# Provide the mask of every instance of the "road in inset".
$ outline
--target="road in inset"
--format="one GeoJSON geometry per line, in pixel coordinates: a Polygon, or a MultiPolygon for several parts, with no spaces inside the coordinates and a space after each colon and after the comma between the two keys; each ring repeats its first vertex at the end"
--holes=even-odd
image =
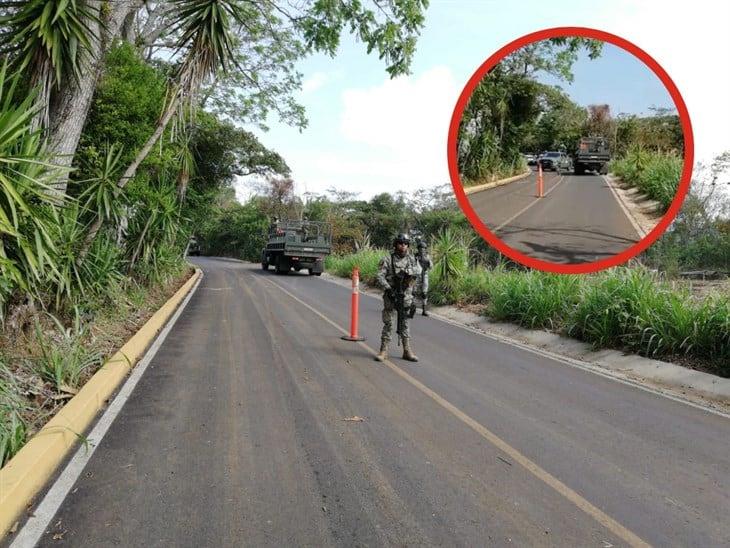
{"type": "Polygon", "coordinates": [[[198,258],[206,276],[47,529],[42,546],[401,546],[424,545],[473,546],[622,546],[643,541],[661,546],[730,546],[730,484],[730,420],[432,318],[415,317],[410,331],[421,360],[417,365],[393,356],[390,365],[372,361],[379,337],[382,300],[364,294],[361,301],[361,330],[369,347],[339,339],[349,323],[350,288],[305,275],[278,276],[241,262],[198,258]]]}
{"type": "Polygon", "coordinates": [[[536,171],[529,177],[520,181],[467,195],[472,207],[480,218],[505,244],[531,257],[555,263],[570,264],[592,262],[610,257],[627,249],[639,241],[640,236],[603,176],[592,174],[578,175],[549,172],[544,173],[544,198],[536,198],[536,171]]]}

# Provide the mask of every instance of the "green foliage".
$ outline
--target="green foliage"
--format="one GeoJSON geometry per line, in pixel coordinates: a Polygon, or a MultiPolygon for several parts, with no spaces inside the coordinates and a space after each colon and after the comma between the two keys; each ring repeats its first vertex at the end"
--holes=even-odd
{"type": "Polygon", "coordinates": [[[13,457],[25,443],[28,428],[22,414],[26,407],[21,395],[21,388],[14,374],[7,366],[0,356],[0,468],[13,457]]]}
{"type": "Polygon", "coordinates": [[[35,368],[40,377],[44,380],[51,383],[58,392],[65,392],[78,388],[81,380],[86,371],[102,364],[102,354],[88,343],[86,330],[82,325],[77,311],[71,328],[66,328],[58,318],[49,315],[55,325],[56,333],[52,335],[46,334],[37,323],[36,328],[36,341],[38,345],[40,354],[35,362],[35,368]]]}
{"type": "Polygon", "coordinates": [[[571,311],[578,299],[582,278],[578,276],[567,276],[537,271],[515,271],[499,270],[489,287],[489,314],[499,320],[509,320],[531,328],[544,328],[559,329],[571,311]]]}
{"type": "Polygon", "coordinates": [[[441,231],[431,243],[431,249],[434,265],[432,271],[435,278],[437,278],[441,286],[447,291],[454,286],[457,280],[461,278],[468,268],[469,256],[469,247],[471,244],[471,239],[466,239],[463,233],[458,233],[448,228],[441,231]]]}
{"type": "Polygon", "coordinates": [[[6,303],[16,288],[32,298],[38,298],[38,285],[58,273],[52,258],[55,250],[51,232],[54,220],[53,205],[58,199],[51,194],[52,184],[61,171],[49,163],[38,132],[32,130],[32,119],[37,109],[33,105],[34,95],[30,94],[17,104],[12,100],[18,81],[18,76],[7,79],[7,63],[0,68],[0,281],[0,320],[2,319],[6,303]]]}
{"type": "Polygon", "coordinates": [[[244,205],[233,203],[224,208],[219,209],[212,218],[207,220],[197,233],[203,254],[233,257],[258,262],[261,258],[261,252],[265,243],[265,236],[269,223],[269,219],[257,206],[255,200],[244,205]]]}
{"type": "Polygon", "coordinates": [[[131,161],[153,131],[164,105],[166,93],[166,78],[162,72],[145,62],[132,45],[122,42],[108,52],[104,72],[96,88],[93,101],[74,161],[78,169],[74,179],[81,180],[90,179],[105,168],[106,150],[111,145],[121,154],[117,162],[123,167],[131,161]]]}
{"type": "Polygon", "coordinates": [[[360,278],[363,282],[374,286],[380,261],[383,257],[387,256],[390,251],[385,249],[368,249],[357,253],[342,255],[331,255],[326,258],[325,264],[326,270],[337,276],[350,278],[355,265],[360,269],[360,278]]]}
{"type": "Polygon", "coordinates": [[[347,27],[361,41],[366,44],[368,53],[377,49],[380,59],[384,59],[387,65],[386,70],[392,77],[407,73],[415,50],[416,38],[425,22],[424,12],[428,5],[428,0],[403,0],[375,5],[375,9],[369,9],[361,0],[346,0],[337,2],[326,0],[317,0],[298,23],[303,32],[306,42],[309,47],[333,56],[338,48],[341,32],[347,27]]]}
{"type": "Polygon", "coordinates": [[[577,61],[579,52],[583,49],[587,50],[590,59],[595,59],[601,55],[603,47],[603,41],[577,37],[558,37],[537,41],[522,47],[505,58],[502,63],[507,73],[523,76],[531,76],[540,71],[569,82],[573,82],[572,66],[577,61]]]}
{"type": "Polygon", "coordinates": [[[614,160],[611,165],[611,171],[627,183],[637,187],[645,194],[652,199],[657,200],[666,212],[676,195],[683,167],[683,158],[671,153],[650,152],[635,146],[623,159],[614,160]]]}
{"type": "Polygon", "coordinates": [[[32,72],[36,83],[41,83],[45,87],[60,86],[70,77],[78,78],[83,69],[93,35],[86,21],[96,19],[94,11],[90,9],[85,2],[78,0],[31,0],[13,3],[15,9],[5,16],[0,17],[0,24],[5,28],[0,41],[3,53],[13,52],[15,56],[15,67],[19,73],[28,70],[32,72]]]}

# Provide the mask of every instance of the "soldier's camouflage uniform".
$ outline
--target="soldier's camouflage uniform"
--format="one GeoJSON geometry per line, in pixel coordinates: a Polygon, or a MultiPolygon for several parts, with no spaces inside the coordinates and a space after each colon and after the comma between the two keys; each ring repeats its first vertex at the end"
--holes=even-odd
{"type": "Polygon", "coordinates": [[[429,288],[429,272],[433,267],[433,262],[426,248],[421,252],[419,248],[419,252],[415,255],[421,267],[422,271],[417,281],[415,294],[421,299],[422,304],[427,303],[429,288]]]}
{"type": "Polygon", "coordinates": [[[403,257],[399,257],[395,252],[386,256],[380,261],[377,282],[384,291],[383,298],[384,306],[382,314],[383,326],[381,338],[381,344],[387,344],[391,339],[391,334],[393,323],[393,317],[396,310],[395,300],[391,295],[389,290],[394,289],[397,285],[396,277],[403,272],[408,276],[407,283],[404,293],[404,308],[406,312],[402,339],[410,339],[408,311],[413,303],[413,292],[415,284],[421,273],[421,266],[411,253],[406,253],[403,257]],[[393,262],[393,268],[390,267],[393,262]]]}

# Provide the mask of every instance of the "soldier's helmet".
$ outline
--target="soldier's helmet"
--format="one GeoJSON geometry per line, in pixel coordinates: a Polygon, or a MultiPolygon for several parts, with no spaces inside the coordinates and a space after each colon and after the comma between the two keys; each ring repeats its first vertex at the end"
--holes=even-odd
{"type": "Polygon", "coordinates": [[[419,239],[417,243],[417,248],[420,250],[425,249],[427,246],[425,241],[421,239],[419,239]]]}
{"type": "Polygon", "coordinates": [[[404,233],[399,233],[396,237],[393,242],[394,246],[399,243],[403,243],[407,245],[410,245],[410,239],[408,235],[404,233]]]}

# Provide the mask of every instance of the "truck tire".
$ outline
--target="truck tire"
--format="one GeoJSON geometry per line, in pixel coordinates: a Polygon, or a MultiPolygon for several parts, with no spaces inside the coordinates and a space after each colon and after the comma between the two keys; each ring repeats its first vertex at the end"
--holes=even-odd
{"type": "Polygon", "coordinates": [[[585,172],[585,168],[580,164],[576,164],[574,170],[575,175],[583,175],[585,172]]]}
{"type": "Polygon", "coordinates": [[[603,164],[600,169],[599,172],[601,175],[606,175],[608,172],[608,166],[607,164],[603,164]]]}
{"type": "Polygon", "coordinates": [[[287,274],[290,269],[289,260],[284,256],[277,257],[275,266],[277,274],[287,274]]]}
{"type": "Polygon", "coordinates": [[[270,270],[269,269],[269,263],[266,261],[262,261],[261,265],[263,270],[266,271],[270,270]]]}

